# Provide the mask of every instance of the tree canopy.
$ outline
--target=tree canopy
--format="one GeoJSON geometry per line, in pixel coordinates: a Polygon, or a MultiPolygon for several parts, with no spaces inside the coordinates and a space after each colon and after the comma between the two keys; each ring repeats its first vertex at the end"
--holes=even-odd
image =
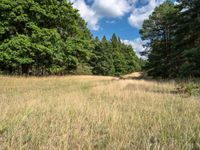
{"type": "Polygon", "coordinates": [[[98,38],[95,39],[95,47],[93,51],[93,55],[94,54],[91,60],[91,65],[93,68],[93,73],[99,75],[116,75],[116,76],[129,73],[136,71],[139,71],[141,68],[140,60],[139,59],[133,50],[133,48],[131,46],[123,44],[119,38],[114,34],[113,35],[110,41],[107,40],[105,36],[104,36],[100,42],[98,38]]]}
{"type": "Polygon", "coordinates": [[[105,75],[110,75],[123,74],[127,72],[133,71],[139,68],[139,61],[132,48],[124,45],[118,40],[114,41],[122,47],[120,48],[115,46],[114,42],[107,41],[105,37],[100,41],[93,39],[91,34],[85,22],[80,16],[77,10],[72,7],[72,4],[65,0],[15,0],[17,1],[9,0],[0,0],[0,71],[4,73],[21,75],[21,74],[44,75],[60,75],[72,73],[91,73],[105,75]],[[129,57],[125,52],[126,50],[129,54],[130,58],[126,59],[130,62],[125,62],[125,57],[129,57]]]}
{"type": "Polygon", "coordinates": [[[200,1],[196,0],[192,0],[188,1],[184,0],[179,0],[179,5],[174,5],[174,3],[168,0],[163,3],[163,4],[156,8],[152,14],[149,19],[145,20],[142,28],[140,31],[141,37],[142,39],[147,41],[146,48],[147,48],[146,53],[148,58],[148,62],[145,67],[149,75],[151,75],[155,77],[159,76],[164,78],[175,77],[187,77],[191,76],[198,77],[200,76],[200,18],[200,1]]]}

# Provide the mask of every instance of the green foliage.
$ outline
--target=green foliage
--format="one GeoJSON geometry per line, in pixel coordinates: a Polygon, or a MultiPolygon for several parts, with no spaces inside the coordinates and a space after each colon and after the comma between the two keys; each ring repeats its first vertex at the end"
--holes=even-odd
{"type": "Polygon", "coordinates": [[[111,50],[111,45],[109,41],[108,42],[105,36],[104,36],[101,42],[97,39],[93,42],[95,42],[95,47],[93,53],[94,54],[91,59],[91,65],[93,68],[93,73],[97,75],[114,75],[115,70],[114,69],[113,60],[111,50]]]}
{"type": "Polygon", "coordinates": [[[115,69],[115,75],[118,75],[125,74],[127,69],[126,66],[126,62],[125,58],[123,54],[123,50],[121,46],[122,45],[120,39],[119,41],[115,34],[113,34],[111,41],[112,48],[113,54],[113,61],[115,69]]]}
{"type": "Polygon", "coordinates": [[[122,44],[119,38],[113,35],[112,42],[107,41],[105,37],[101,41],[93,40],[91,34],[87,28],[84,20],[79,15],[77,10],[73,9],[72,4],[65,0],[19,0],[15,1],[9,0],[2,0],[0,3],[0,12],[1,10],[0,19],[0,72],[11,74],[26,75],[30,74],[35,75],[52,75],[75,74],[90,74],[92,73],[100,75],[118,75],[128,73],[136,70],[140,68],[137,57],[133,51],[133,49],[122,44]]]}
{"type": "Polygon", "coordinates": [[[92,75],[92,67],[88,64],[78,64],[77,68],[76,69],[73,73],[73,74],[78,75],[92,75]]]}
{"type": "Polygon", "coordinates": [[[140,71],[142,66],[142,60],[138,58],[135,52],[133,52],[133,48],[130,46],[128,46],[124,44],[121,45],[122,49],[121,49],[122,51],[120,52],[122,52],[126,62],[126,69],[125,73],[131,73],[136,71],[140,71]]]}
{"type": "Polygon", "coordinates": [[[177,19],[179,25],[176,34],[176,40],[177,44],[176,45],[176,49],[179,50],[180,60],[179,58],[180,66],[179,72],[182,76],[186,77],[188,76],[199,77],[200,75],[200,39],[200,11],[200,1],[196,0],[193,0],[189,2],[184,0],[180,1],[183,2],[179,6],[179,8],[181,12],[179,18],[177,19]],[[177,42],[181,40],[181,42],[177,42]]]}
{"type": "Polygon", "coordinates": [[[148,41],[147,45],[149,51],[147,52],[148,56],[149,59],[147,65],[146,63],[146,68],[149,74],[149,75],[156,76],[160,76],[165,78],[171,76],[171,67],[173,67],[173,65],[171,61],[173,51],[173,47],[172,45],[174,37],[174,28],[176,25],[173,21],[175,16],[178,14],[178,9],[174,6],[172,2],[168,1],[167,1],[163,3],[163,4],[156,8],[148,20],[145,20],[142,29],[140,30],[141,36],[142,39],[148,41]]]}
{"type": "Polygon", "coordinates": [[[86,23],[80,17],[77,10],[73,9],[72,5],[68,1],[49,0],[43,1],[31,0],[27,1],[19,0],[15,1],[9,0],[2,0],[0,3],[0,12],[1,10],[0,19],[0,70],[6,73],[13,74],[32,74],[37,75],[60,74],[70,73],[76,70],[79,63],[84,63],[89,61],[91,53],[91,41],[92,41],[90,33],[86,27],[86,23]]]}
{"type": "Polygon", "coordinates": [[[33,64],[34,60],[33,61],[34,54],[31,50],[31,39],[23,35],[17,35],[8,40],[5,40],[0,46],[0,63],[2,68],[9,71],[9,73],[11,73],[15,71],[18,71],[19,67],[22,67],[23,70],[25,66],[27,66],[33,64]]]}
{"type": "Polygon", "coordinates": [[[153,13],[149,18],[150,19],[145,20],[142,28],[140,32],[142,39],[148,41],[147,46],[148,51],[146,52],[148,56],[148,62],[145,67],[149,75],[156,77],[159,76],[164,78],[175,77],[189,77],[191,76],[196,77],[200,77],[200,46],[199,48],[200,40],[200,6],[200,1],[196,0],[187,1],[183,0],[179,0],[180,4],[175,6],[171,1],[168,0],[155,9],[153,13]]]}
{"type": "Polygon", "coordinates": [[[102,41],[99,41],[99,39],[97,37],[94,42],[95,43],[95,47],[93,53],[93,55],[91,59],[91,63],[90,63],[93,68],[93,73],[99,75],[113,75],[117,76],[132,72],[137,71],[141,69],[139,59],[136,55],[134,51],[131,46],[128,46],[122,43],[120,39],[114,34],[112,37],[111,41],[108,41],[105,36],[103,37],[102,41]]]}

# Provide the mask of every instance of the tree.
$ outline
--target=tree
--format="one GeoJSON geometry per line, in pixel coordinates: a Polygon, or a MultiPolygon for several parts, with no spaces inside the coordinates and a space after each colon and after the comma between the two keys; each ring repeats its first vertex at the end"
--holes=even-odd
{"type": "Polygon", "coordinates": [[[121,42],[120,42],[115,34],[114,33],[111,39],[112,52],[114,67],[115,65],[115,75],[119,75],[127,73],[126,72],[126,64],[124,55],[121,52],[121,42]]]}
{"type": "Polygon", "coordinates": [[[91,55],[91,43],[92,39],[89,31],[86,26],[86,24],[80,16],[77,10],[73,9],[72,4],[64,0],[26,0],[28,1],[20,0],[15,1],[9,0],[2,0],[0,3],[0,12],[1,10],[0,19],[0,70],[7,73],[14,74],[29,74],[31,73],[35,75],[60,74],[70,73],[76,70],[78,65],[88,63],[91,55]]]}
{"type": "Polygon", "coordinates": [[[166,78],[169,77],[174,76],[173,72],[177,72],[174,69],[174,65],[173,61],[171,61],[174,56],[173,57],[174,47],[175,29],[177,25],[176,24],[175,20],[178,15],[178,10],[171,1],[167,0],[163,4],[156,8],[155,8],[154,12],[150,15],[149,19],[145,20],[142,29],[140,30],[141,38],[144,40],[148,41],[147,43],[148,49],[147,53],[148,57],[148,62],[146,66],[147,71],[150,75],[154,76],[158,76],[166,78]]]}
{"type": "Polygon", "coordinates": [[[96,38],[95,43],[95,48],[93,54],[94,52],[93,59],[92,57],[91,61],[93,68],[93,73],[99,75],[113,75],[115,71],[115,69],[113,63],[113,59],[111,51],[111,46],[109,42],[109,40],[108,42],[105,36],[102,38],[102,42],[101,40],[100,42],[98,38],[96,38]]]}
{"type": "Polygon", "coordinates": [[[180,60],[179,61],[180,66],[179,69],[179,74],[182,76],[192,76],[199,77],[200,75],[200,24],[200,1],[198,0],[193,0],[189,1],[183,0],[179,0],[180,4],[178,6],[180,13],[179,17],[177,18],[178,22],[178,27],[176,33],[176,49],[179,55],[180,60]]]}
{"type": "Polygon", "coordinates": [[[114,33],[111,41],[108,41],[105,36],[103,37],[101,42],[96,36],[95,41],[94,39],[95,47],[93,51],[92,56],[90,63],[93,68],[93,73],[99,75],[116,75],[116,76],[134,72],[134,71],[138,71],[141,69],[140,65],[140,61],[138,57],[136,55],[132,47],[128,45],[123,44],[120,39],[114,33]]]}
{"type": "Polygon", "coordinates": [[[140,71],[141,69],[140,59],[138,58],[133,49],[130,45],[126,45],[122,43],[121,44],[121,51],[124,56],[126,63],[126,73],[131,73],[136,71],[140,71]]]}
{"type": "Polygon", "coordinates": [[[85,21],[81,18],[77,10],[72,7],[72,4],[65,0],[19,0],[15,1],[11,0],[1,0],[0,3],[0,61],[0,72],[2,73],[22,75],[22,74],[29,75],[29,74],[36,75],[53,75],[76,74],[88,74],[92,72],[99,75],[119,75],[127,73],[134,70],[133,68],[138,68],[136,63],[138,58],[134,54],[133,50],[122,44],[119,38],[114,33],[112,41],[108,41],[104,36],[101,42],[97,39],[93,40],[90,31],[87,29],[85,21]]]}
{"type": "Polygon", "coordinates": [[[150,42],[146,44],[149,46],[148,56],[148,62],[146,66],[149,75],[156,76],[160,76],[165,78],[170,77],[187,77],[191,76],[198,77],[200,76],[200,32],[200,0],[178,0],[179,4],[175,6],[169,1],[164,2],[161,6],[157,7],[149,18],[149,19],[144,21],[143,27],[140,32],[143,40],[147,40],[150,42]]]}

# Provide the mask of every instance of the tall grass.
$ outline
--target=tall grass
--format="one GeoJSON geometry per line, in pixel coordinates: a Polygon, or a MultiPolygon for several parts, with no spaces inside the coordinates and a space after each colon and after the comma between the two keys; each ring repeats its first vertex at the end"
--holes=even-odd
{"type": "Polygon", "coordinates": [[[75,76],[67,77],[56,77],[34,78],[0,77],[0,149],[72,149],[145,149],[200,149],[200,102],[198,97],[185,97],[172,92],[176,87],[176,83],[172,81],[166,82],[162,82],[139,80],[117,80],[113,78],[105,77],[75,76]]]}

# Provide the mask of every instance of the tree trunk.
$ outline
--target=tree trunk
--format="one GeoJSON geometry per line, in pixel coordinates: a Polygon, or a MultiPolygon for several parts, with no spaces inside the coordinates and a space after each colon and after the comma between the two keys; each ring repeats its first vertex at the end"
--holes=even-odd
{"type": "Polygon", "coordinates": [[[27,64],[23,64],[22,67],[22,74],[24,75],[28,75],[29,73],[29,65],[27,64]]]}

